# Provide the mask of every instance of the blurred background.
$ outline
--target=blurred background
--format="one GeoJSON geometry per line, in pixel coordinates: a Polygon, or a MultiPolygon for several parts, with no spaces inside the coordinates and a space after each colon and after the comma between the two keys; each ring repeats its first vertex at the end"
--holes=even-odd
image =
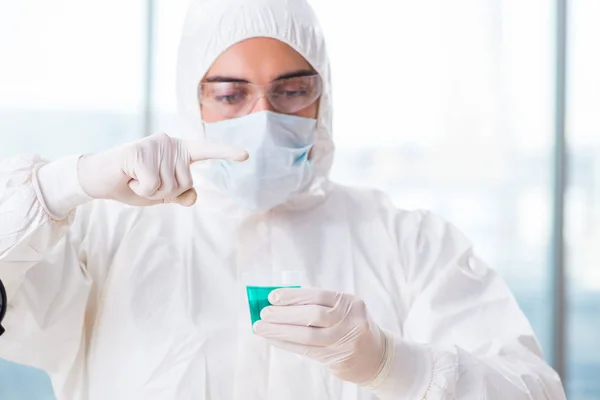
{"type": "MultiPolygon", "coordinates": [[[[335,123],[334,134],[338,149],[333,178],[346,184],[375,186],[389,193],[400,208],[429,208],[451,220],[471,237],[480,255],[504,275],[534,327],[548,360],[562,373],[570,400],[600,400],[600,167],[600,0],[371,0],[367,3],[313,0],[327,36],[334,78],[335,123]]],[[[33,151],[51,158],[103,149],[159,131],[172,132],[176,116],[174,88],[177,44],[187,0],[18,0],[0,0],[0,159],[33,151]]],[[[35,400],[54,399],[46,374],[0,360],[0,400],[35,400]]]]}

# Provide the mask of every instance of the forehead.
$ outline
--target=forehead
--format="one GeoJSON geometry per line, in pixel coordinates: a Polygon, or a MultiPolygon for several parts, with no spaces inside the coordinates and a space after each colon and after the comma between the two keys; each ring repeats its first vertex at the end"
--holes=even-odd
{"type": "Polygon", "coordinates": [[[230,47],[219,56],[211,66],[204,79],[214,76],[229,77],[248,81],[257,84],[265,84],[271,82],[279,76],[301,70],[314,70],[308,61],[299,53],[287,44],[275,39],[261,37],[244,40],[230,47]]]}

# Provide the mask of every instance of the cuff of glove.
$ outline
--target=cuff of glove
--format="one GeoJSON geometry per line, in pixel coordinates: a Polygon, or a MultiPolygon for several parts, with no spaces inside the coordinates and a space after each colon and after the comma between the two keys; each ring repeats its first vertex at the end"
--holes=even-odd
{"type": "Polygon", "coordinates": [[[92,200],[92,198],[83,191],[79,182],[78,173],[78,163],[80,156],[75,156],[62,159],[43,165],[35,167],[33,173],[33,183],[38,195],[38,199],[48,213],[53,219],[62,220],[68,217],[69,213],[79,206],[92,200]]]}
{"type": "Polygon", "coordinates": [[[394,399],[425,399],[433,378],[434,369],[433,356],[430,348],[424,345],[408,342],[393,336],[386,332],[388,346],[384,363],[381,371],[372,383],[366,387],[381,400],[394,399]]]}

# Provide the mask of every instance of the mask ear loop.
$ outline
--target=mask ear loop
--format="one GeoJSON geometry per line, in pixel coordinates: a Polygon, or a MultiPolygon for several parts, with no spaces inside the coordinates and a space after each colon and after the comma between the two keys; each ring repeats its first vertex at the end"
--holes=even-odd
{"type": "Polygon", "coordinates": [[[201,131],[201,135],[203,140],[206,140],[206,136],[205,125],[203,118],[201,99],[201,90],[202,78],[197,85],[196,94],[197,92],[197,105],[200,119],[201,131]]]}
{"type": "Polygon", "coordinates": [[[320,114],[322,93],[321,95],[318,99],[317,110],[317,123],[316,128],[317,134],[315,137],[315,142],[309,151],[307,158],[310,161],[312,161],[313,151],[315,147],[316,143],[319,139],[319,137],[318,133],[320,129],[322,119],[320,114]]]}

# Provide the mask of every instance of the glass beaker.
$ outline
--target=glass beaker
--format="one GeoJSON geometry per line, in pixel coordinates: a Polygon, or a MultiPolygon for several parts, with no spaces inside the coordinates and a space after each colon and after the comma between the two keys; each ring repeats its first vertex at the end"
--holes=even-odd
{"type": "Polygon", "coordinates": [[[269,294],[275,289],[284,288],[299,288],[304,285],[305,275],[304,271],[269,271],[267,272],[252,272],[243,274],[246,289],[252,325],[260,319],[260,314],[263,308],[271,305],[268,299],[269,294]]]}

